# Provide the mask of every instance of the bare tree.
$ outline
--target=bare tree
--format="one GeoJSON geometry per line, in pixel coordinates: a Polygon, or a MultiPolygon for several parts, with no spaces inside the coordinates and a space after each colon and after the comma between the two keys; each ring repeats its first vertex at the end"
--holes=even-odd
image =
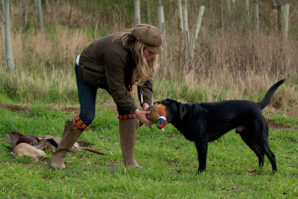
{"type": "Polygon", "coordinates": [[[182,1],[180,0],[176,0],[178,12],[178,23],[179,39],[179,54],[178,58],[179,62],[179,65],[182,65],[182,61],[181,57],[182,58],[181,54],[182,54],[183,38],[183,24],[182,7],[182,1]]]}
{"type": "MultiPolygon", "coordinates": [[[[163,36],[163,41],[162,45],[163,49],[166,49],[167,49],[167,43],[166,36],[165,27],[164,12],[161,0],[159,0],[158,7],[158,15],[159,27],[161,32],[163,36]]],[[[163,51],[163,55],[160,58],[161,63],[167,55],[167,51],[165,50],[163,51]]]]}
{"type": "Polygon", "coordinates": [[[135,7],[135,24],[140,24],[141,23],[140,14],[140,0],[135,0],[135,5],[134,3],[135,7]]]}
{"type": "Polygon", "coordinates": [[[165,28],[164,13],[163,7],[161,1],[162,0],[159,0],[158,11],[159,26],[162,33],[164,34],[165,32],[165,28]]]}
{"type": "MultiPolygon", "coordinates": [[[[71,6],[68,18],[68,22],[70,25],[71,21],[72,13],[73,8],[74,0],[71,0],[71,6]]],[[[96,23],[96,25],[97,25],[97,24],[96,23]]]]}
{"type": "Polygon", "coordinates": [[[13,72],[15,69],[14,59],[11,44],[10,26],[10,0],[6,0],[4,1],[4,5],[5,23],[5,32],[6,50],[6,59],[8,70],[11,72],[13,72]]]}
{"type": "Polygon", "coordinates": [[[204,6],[200,6],[200,8],[199,13],[197,18],[195,31],[192,44],[191,48],[190,57],[191,55],[191,60],[193,59],[194,55],[195,48],[197,39],[198,39],[198,35],[200,30],[202,18],[203,16],[205,7],[204,6]]]}
{"type": "Polygon", "coordinates": [[[40,30],[44,30],[43,15],[42,11],[41,0],[35,0],[36,8],[37,8],[38,16],[39,28],[40,30]]]}
{"type": "Polygon", "coordinates": [[[230,0],[226,0],[226,1],[228,12],[231,12],[231,7],[230,0]]]}
{"type": "Polygon", "coordinates": [[[23,23],[24,27],[27,27],[28,23],[28,17],[27,4],[27,0],[22,0],[22,9],[23,23]]]}
{"type": "Polygon", "coordinates": [[[245,0],[246,16],[247,24],[251,23],[249,21],[250,15],[249,11],[250,13],[249,8],[249,0],[245,0]]]}
{"type": "Polygon", "coordinates": [[[4,16],[5,7],[4,9],[4,0],[0,0],[1,6],[1,8],[4,16]]]}
{"type": "Polygon", "coordinates": [[[1,45],[3,54],[4,60],[6,60],[5,49],[4,36],[4,32],[2,30],[2,26],[4,22],[4,0],[0,0],[0,6],[2,10],[0,11],[2,11],[0,21],[0,29],[1,45]]]}
{"type": "Polygon", "coordinates": [[[278,31],[280,34],[281,30],[281,4],[280,0],[272,0],[271,4],[272,2],[273,12],[274,12],[276,16],[275,17],[276,22],[278,31]]]}
{"type": "Polygon", "coordinates": [[[183,34],[183,22],[182,17],[183,19],[182,14],[182,0],[176,0],[178,11],[178,26],[179,32],[183,34]]]}
{"type": "Polygon", "coordinates": [[[185,54],[186,63],[189,63],[190,54],[189,41],[189,36],[188,19],[187,4],[187,0],[184,1],[183,16],[184,32],[185,54]]]}
{"type": "Polygon", "coordinates": [[[255,18],[256,30],[259,31],[259,3],[258,5],[259,1],[260,0],[255,0],[255,18]]]}
{"type": "Polygon", "coordinates": [[[147,6],[147,23],[150,24],[151,24],[151,19],[150,6],[150,1],[149,0],[146,2],[147,6]]]}
{"type": "Polygon", "coordinates": [[[220,3],[220,7],[221,21],[221,28],[223,34],[224,28],[224,19],[223,10],[224,12],[223,4],[223,0],[221,0],[220,3]]]}
{"type": "Polygon", "coordinates": [[[283,27],[283,37],[286,42],[288,38],[289,21],[289,4],[285,4],[284,6],[283,4],[281,11],[282,9],[282,13],[283,27]]]}

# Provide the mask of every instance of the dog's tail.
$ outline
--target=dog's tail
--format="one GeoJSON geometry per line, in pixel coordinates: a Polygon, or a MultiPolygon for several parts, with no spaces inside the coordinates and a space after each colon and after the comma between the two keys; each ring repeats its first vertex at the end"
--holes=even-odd
{"type": "Polygon", "coordinates": [[[263,109],[269,104],[272,97],[274,93],[277,89],[285,80],[284,78],[283,80],[281,80],[274,84],[267,92],[263,100],[259,102],[258,103],[259,106],[261,110],[263,109]]]}

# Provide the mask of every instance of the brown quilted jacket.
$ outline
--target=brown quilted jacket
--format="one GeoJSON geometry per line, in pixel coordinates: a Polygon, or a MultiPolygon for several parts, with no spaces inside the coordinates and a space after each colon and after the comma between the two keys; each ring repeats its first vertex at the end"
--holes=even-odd
{"type": "MultiPolygon", "coordinates": [[[[85,48],[81,54],[79,62],[79,66],[83,65],[91,68],[95,68],[100,71],[100,76],[97,80],[99,84],[98,86],[107,90],[114,100],[118,107],[125,111],[129,114],[134,113],[137,108],[133,99],[130,93],[132,87],[133,79],[132,77],[136,64],[133,57],[133,53],[129,50],[123,47],[121,39],[115,39],[116,34],[111,34],[106,36],[99,40],[94,41],[90,45],[85,48]]],[[[151,104],[152,96],[152,81],[148,80],[143,86],[138,86],[138,94],[142,93],[143,97],[143,102],[146,103],[151,104]]]]}

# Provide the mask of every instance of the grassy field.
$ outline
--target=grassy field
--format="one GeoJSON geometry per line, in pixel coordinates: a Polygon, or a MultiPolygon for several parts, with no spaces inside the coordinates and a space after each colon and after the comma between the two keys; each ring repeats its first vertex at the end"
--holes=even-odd
{"type": "Polygon", "coordinates": [[[282,113],[276,113],[270,116],[271,124],[269,143],[277,158],[278,172],[275,176],[271,174],[271,165],[266,157],[264,168],[259,169],[257,159],[254,153],[244,144],[239,135],[232,131],[216,141],[209,144],[207,166],[207,171],[199,175],[196,174],[198,164],[194,144],[188,141],[172,126],[168,125],[163,132],[154,127],[150,128],[143,125],[138,131],[136,146],[136,158],[143,168],[139,169],[125,168],[121,161],[122,157],[120,149],[118,129],[118,120],[112,108],[98,109],[95,120],[92,124],[90,132],[85,132],[80,139],[86,141],[94,143],[94,148],[107,154],[103,156],[87,152],[80,152],[67,157],[67,170],[53,170],[48,165],[52,155],[47,151],[47,158],[36,162],[28,158],[15,159],[10,152],[9,145],[2,139],[6,132],[17,131],[24,134],[40,136],[45,135],[61,136],[65,120],[72,118],[75,113],[66,113],[47,105],[33,105],[30,112],[14,111],[4,108],[0,108],[0,198],[246,198],[297,198],[297,176],[298,172],[297,149],[297,130],[298,126],[297,119],[285,117],[282,113]]]}
{"type": "MultiPolygon", "coordinates": [[[[47,151],[47,158],[36,161],[27,158],[15,159],[9,146],[4,140],[4,135],[14,130],[23,134],[40,136],[47,135],[61,137],[65,120],[70,119],[79,111],[78,99],[73,68],[76,56],[93,41],[113,32],[133,27],[134,21],[134,5],[132,0],[86,1],[63,0],[65,1],[42,1],[45,24],[44,32],[38,29],[36,8],[33,1],[11,1],[11,32],[12,46],[16,68],[14,72],[8,73],[3,48],[0,53],[0,198],[161,198],[244,198],[298,198],[297,190],[298,164],[297,158],[298,126],[298,68],[297,11],[298,1],[290,1],[290,16],[288,41],[283,40],[276,24],[276,12],[269,1],[259,1],[260,19],[260,29],[256,30],[253,18],[254,2],[250,7],[252,23],[247,24],[244,1],[235,1],[230,11],[224,1],[216,4],[214,0],[188,1],[189,26],[191,43],[200,4],[206,7],[198,40],[196,44],[194,57],[190,62],[186,60],[183,41],[178,29],[178,11],[174,1],[163,1],[166,25],[165,47],[161,55],[159,72],[154,76],[154,100],[172,98],[183,102],[194,103],[233,99],[260,100],[271,85],[278,80],[286,78],[287,80],[274,95],[271,105],[265,108],[263,112],[270,124],[269,144],[277,159],[278,173],[272,176],[270,163],[266,157],[264,167],[259,170],[257,156],[248,148],[234,131],[211,143],[208,148],[207,171],[199,175],[196,174],[198,165],[196,152],[194,144],[188,141],[172,126],[168,125],[163,132],[154,127],[143,126],[137,131],[136,157],[142,169],[125,168],[122,163],[116,108],[110,96],[105,92],[99,91],[97,97],[97,112],[91,130],[83,134],[80,139],[94,144],[93,148],[107,154],[103,156],[88,152],[80,152],[67,157],[67,170],[53,170],[48,166],[52,155],[47,151]],[[17,104],[23,105],[13,108],[17,104]],[[24,17],[27,13],[28,20],[24,17]]],[[[158,27],[157,0],[142,2],[142,23],[147,21],[145,2],[150,2],[152,24],[158,27]]],[[[0,11],[0,23],[5,19],[0,11]]],[[[2,48],[5,43],[1,41],[2,48]]]]}

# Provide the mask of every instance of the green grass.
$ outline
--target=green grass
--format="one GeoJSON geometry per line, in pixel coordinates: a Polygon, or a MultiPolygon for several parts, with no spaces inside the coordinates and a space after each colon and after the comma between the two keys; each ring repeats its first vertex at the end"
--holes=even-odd
{"type": "Polygon", "coordinates": [[[24,134],[41,136],[48,135],[61,136],[65,120],[73,117],[74,113],[68,114],[40,105],[35,105],[31,113],[13,112],[6,109],[0,109],[0,198],[246,198],[297,198],[297,176],[298,172],[297,149],[297,131],[298,127],[297,120],[277,115],[271,117],[278,123],[287,124],[292,127],[285,129],[276,129],[270,131],[269,143],[277,158],[278,172],[275,176],[271,174],[271,165],[266,157],[263,169],[258,168],[257,157],[243,142],[239,136],[232,131],[216,141],[209,144],[207,166],[207,171],[199,175],[195,174],[198,166],[196,151],[193,143],[188,141],[171,125],[165,126],[165,133],[154,127],[150,128],[143,125],[137,132],[136,157],[143,168],[139,169],[125,168],[121,161],[122,157],[120,149],[118,129],[118,121],[116,113],[108,109],[98,110],[90,131],[83,134],[80,139],[94,143],[97,150],[104,152],[106,156],[101,156],[86,152],[80,152],[66,158],[67,170],[52,170],[47,164],[50,160],[51,154],[47,152],[47,159],[36,162],[28,158],[16,159],[12,156],[3,139],[4,134],[11,131],[17,131],[24,134]]]}

